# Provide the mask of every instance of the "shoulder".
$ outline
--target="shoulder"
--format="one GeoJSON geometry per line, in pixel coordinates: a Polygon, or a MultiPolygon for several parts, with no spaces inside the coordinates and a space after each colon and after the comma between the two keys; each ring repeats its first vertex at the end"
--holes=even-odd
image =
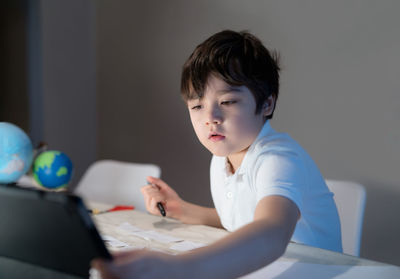
{"type": "Polygon", "coordinates": [[[288,134],[280,133],[273,131],[267,135],[257,139],[249,152],[247,160],[246,168],[242,170],[246,173],[250,180],[249,180],[256,188],[261,187],[266,187],[266,185],[289,185],[300,184],[304,185],[306,182],[307,170],[307,161],[305,152],[296,141],[291,138],[288,134]]]}
{"type": "Polygon", "coordinates": [[[247,174],[257,196],[258,201],[264,197],[274,195],[283,196],[294,202],[301,212],[302,206],[302,197],[307,184],[307,176],[306,165],[302,148],[288,135],[281,133],[275,133],[269,136],[259,139],[254,146],[252,163],[250,163],[251,167],[247,169],[247,174]]]}
{"type": "Polygon", "coordinates": [[[254,147],[251,151],[250,157],[252,157],[252,161],[253,167],[258,167],[262,165],[270,165],[279,166],[284,165],[289,163],[294,164],[301,165],[303,161],[302,159],[304,156],[305,152],[298,143],[287,134],[283,133],[274,132],[264,137],[260,138],[254,143],[254,147]]]}

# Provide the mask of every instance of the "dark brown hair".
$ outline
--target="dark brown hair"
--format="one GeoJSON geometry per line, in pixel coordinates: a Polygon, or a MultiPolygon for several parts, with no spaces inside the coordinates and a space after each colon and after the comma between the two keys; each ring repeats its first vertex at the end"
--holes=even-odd
{"type": "MultiPolygon", "coordinates": [[[[278,55],[274,52],[270,53],[264,46],[260,40],[253,35],[245,31],[239,32],[229,30],[225,30],[213,35],[202,43],[198,45],[183,66],[181,81],[181,93],[184,100],[187,101],[191,99],[202,98],[209,76],[212,74],[221,79],[228,84],[234,86],[246,86],[252,93],[256,102],[256,115],[260,112],[264,103],[270,95],[274,95],[276,101],[279,93],[279,70],[278,55]]],[[[273,118],[271,114],[268,118],[273,118]]]]}

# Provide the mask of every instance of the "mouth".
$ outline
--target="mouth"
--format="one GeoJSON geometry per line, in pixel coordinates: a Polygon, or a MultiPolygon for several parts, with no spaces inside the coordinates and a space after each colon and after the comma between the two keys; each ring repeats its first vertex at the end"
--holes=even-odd
{"type": "Polygon", "coordinates": [[[210,140],[215,142],[220,141],[226,138],[225,137],[225,136],[222,135],[217,133],[210,133],[208,139],[210,139],[210,140]]]}

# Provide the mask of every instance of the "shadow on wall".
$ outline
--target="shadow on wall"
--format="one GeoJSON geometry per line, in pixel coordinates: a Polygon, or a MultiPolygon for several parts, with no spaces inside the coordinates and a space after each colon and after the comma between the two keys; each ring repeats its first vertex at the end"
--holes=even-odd
{"type": "Polygon", "coordinates": [[[364,183],[367,189],[367,198],[364,222],[363,229],[363,233],[361,249],[361,257],[379,261],[382,261],[396,265],[400,265],[400,239],[399,235],[400,229],[399,215],[400,209],[400,192],[395,190],[400,186],[400,181],[398,185],[385,185],[376,181],[369,181],[364,183]]]}
{"type": "Polygon", "coordinates": [[[26,34],[27,30],[26,15],[26,11],[27,1],[18,0],[12,1],[8,0],[3,3],[0,13],[0,35],[2,39],[0,46],[0,59],[1,63],[0,68],[0,121],[10,122],[22,128],[25,132],[29,133],[29,113],[28,102],[27,79],[27,53],[26,34]]]}

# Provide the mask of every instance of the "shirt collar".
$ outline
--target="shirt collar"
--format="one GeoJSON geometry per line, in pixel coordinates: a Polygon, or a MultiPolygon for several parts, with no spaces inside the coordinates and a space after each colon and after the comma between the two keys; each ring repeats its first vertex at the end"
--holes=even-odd
{"type": "MultiPolygon", "coordinates": [[[[240,166],[237,170],[234,175],[241,175],[247,172],[248,166],[249,166],[248,162],[251,158],[253,156],[251,156],[259,141],[273,131],[273,130],[268,119],[264,124],[258,135],[251,145],[250,146],[246,153],[240,166]]],[[[230,172],[230,168],[227,157],[225,157],[225,159],[224,170],[227,176],[229,176],[233,174],[230,172]]]]}

